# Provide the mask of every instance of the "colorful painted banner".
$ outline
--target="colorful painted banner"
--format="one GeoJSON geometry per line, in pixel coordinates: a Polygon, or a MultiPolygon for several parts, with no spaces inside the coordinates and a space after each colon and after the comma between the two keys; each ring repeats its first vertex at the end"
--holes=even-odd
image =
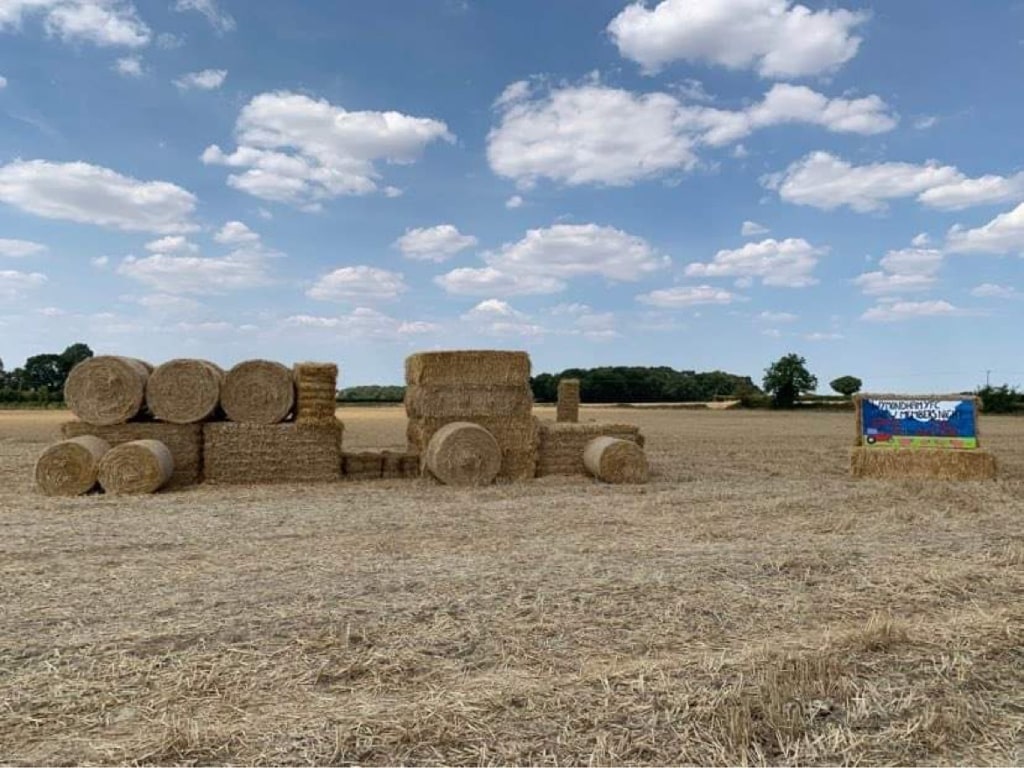
{"type": "Polygon", "coordinates": [[[860,399],[860,429],[863,445],[881,448],[921,448],[978,449],[976,401],[972,398],[959,399],[917,398],[879,398],[865,396],[860,399]]]}

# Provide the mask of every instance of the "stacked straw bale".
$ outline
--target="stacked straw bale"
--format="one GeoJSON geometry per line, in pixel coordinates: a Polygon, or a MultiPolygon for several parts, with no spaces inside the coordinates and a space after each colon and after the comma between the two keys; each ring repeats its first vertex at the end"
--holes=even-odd
{"type": "Polygon", "coordinates": [[[906,479],[911,478],[945,480],[993,480],[997,474],[997,464],[994,454],[984,449],[957,450],[951,449],[893,449],[861,446],[853,448],[851,454],[851,469],[854,477],[881,479],[906,479]]]}
{"type": "Polygon", "coordinates": [[[526,352],[511,352],[478,350],[419,353],[409,356],[405,363],[406,388],[405,406],[409,420],[407,430],[408,452],[426,458],[427,448],[436,432],[453,422],[471,422],[489,431],[498,443],[502,458],[498,478],[506,480],[531,478],[535,475],[538,444],[538,425],[532,414],[533,398],[529,383],[530,361],[526,352]]]}
{"type": "Polygon", "coordinates": [[[304,362],[294,365],[294,375],[296,391],[295,416],[296,423],[320,426],[331,426],[335,421],[338,369],[335,364],[327,363],[304,362]]]}
{"type": "Polygon", "coordinates": [[[424,467],[437,479],[446,485],[465,486],[480,486],[493,483],[502,467],[502,454],[497,441],[489,431],[477,424],[470,422],[451,422],[435,432],[428,444],[423,460],[424,467]]]}
{"type": "Polygon", "coordinates": [[[157,440],[164,444],[170,451],[174,464],[174,471],[167,485],[166,489],[176,489],[197,484],[201,481],[203,465],[202,453],[203,447],[202,424],[183,425],[147,422],[100,426],[77,421],[69,421],[61,425],[62,438],[69,439],[90,435],[99,438],[115,447],[124,443],[142,440],[157,440]]]}
{"type": "Polygon", "coordinates": [[[420,476],[420,457],[417,453],[382,451],[383,460],[382,475],[383,479],[412,479],[420,476]]]}
{"type": "Polygon", "coordinates": [[[225,375],[221,390],[221,405],[228,418],[233,422],[262,425],[272,425],[284,422],[292,411],[295,400],[295,385],[292,371],[280,363],[264,360],[249,360],[236,365],[225,375]]]}
{"type": "Polygon", "coordinates": [[[594,438],[588,442],[583,451],[583,461],[588,473],[605,482],[616,484],[640,484],[648,482],[649,472],[647,460],[643,449],[633,441],[604,436],[594,438]]]}
{"type": "Polygon", "coordinates": [[[383,475],[384,457],[381,452],[342,453],[342,475],[345,480],[358,480],[381,479],[383,475]]]}
{"type": "Polygon", "coordinates": [[[174,461],[170,450],[159,440],[139,440],[121,444],[111,449],[104,455],[99,464],[98,476],[99,484],[106,493],[115,495],[130,494],[147,494],[156,492],[168,483],[174,472],[174,461]]]}
{"type": "Polygon", "coordinates": [[[109,443],[96,437],[86,435],[62,441],[48,447],[40,456],[36,463],[34,473],[36,485],[40,492],[48,496],[73,496],[86,494],[97,485],[100,461],[110,449],[109,443]]]}
{"type": "Polygon", "coordinates": [[[556,421],[562,423],[577,423],[579,419],[580,397],[580,379],[560,379],[558,383],[556,421]]]}
{"type": "Polygon", "coordinates": [[[143,409],[147,382],[153,366],[133,358],[114,356],[96,356],[80,362],[71,371],[66,381],[64,391],[65,401],[72,412],[83,421],[100,426],[122,424],[141,416],[143,409]]]}
{"type": "Polygon", "coordinates": [[[176,424],[189,424],[200,423],[215,418],[218,410],[224,373],[220,367],[209,361],[197,359],[175,359],[159,365],[150,375],[146,385],[146,402],[148,410],[158,420],[176,424]]]}
{"type": "Polygon", "coordinates": [[[341,452],[342,424],[336,420],[332,425],[318,426],[299,424],[260,424],[225,422],[205,424],[203,428],[204,479],[212,483],[237,484],[321,482],[338,480],[341,476],[342,462],[341,452]]]}
{"type": "Polygon", "coordinates": [[[597,437],[610,437],[630,441],[643,448],[644,438],[637,426],[628,424],[615,424],[585,423],[581,424],[545,422],[540,423],[539,433],[540,440],[537,476],[560,475],[582,475],[588,473],[583,458],[585,448],[590,441],[597,437]]]}

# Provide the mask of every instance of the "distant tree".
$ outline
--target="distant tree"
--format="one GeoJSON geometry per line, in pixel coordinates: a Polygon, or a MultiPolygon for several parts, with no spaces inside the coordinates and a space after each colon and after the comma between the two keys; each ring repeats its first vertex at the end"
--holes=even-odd
{"type": "Polygon", "coordinates": [[[982,407],[985,412],[992,413],[1013,413],[1021,402],[1021,393],[1015,388],[1004,384],[1000,386],[986,386],[978,389],[977,394],[982,401],[982,407]]]}
{"type": "Polygon", "coordinates": [[[60,354],[61,364],[64,371],[65,378],[74,366],[83,361],[94,356],[93,352],[89,346],[83,343],[76,343],[69,346],[60,354]]]}
{"type": "Polygon", "coordinates": [[[56,354],[42,354],[29,357],[23,369],[23,386],[36,391],[45,390],[51,394],[62,392],[66,375],[61,356],[56,354]]]}
{"type": "Polygon", "coordinates": [[[763,381],[764,390],[772,396],[773,406],[780,408],[790,408],[794,406],[798,396],[802,393],[813,391],[817,386],[817,379],[807,370],[805,358],[791,352],[773,363],[766,369],[763,381]]]}
{"type": "Polygon", "coordinates": [[[847,375],[837,378],[830,382],[830,387],[836,392],[847,397],[849,397],[861,390],[863,384],[862,380],[854,376],[847,375]]]}

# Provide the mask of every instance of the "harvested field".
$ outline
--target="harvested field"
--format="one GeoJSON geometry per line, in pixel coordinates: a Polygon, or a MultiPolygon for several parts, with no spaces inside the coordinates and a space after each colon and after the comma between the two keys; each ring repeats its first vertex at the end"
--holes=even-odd
{"type": "MultiPolygon", "coordinates": [[[[246,487],[201,487],[137,498],[47,498],[32,492],[32,465],[67,413],[0,412],[0,751],[5,763],[290,764],[740,764],[1024,764],[1024,649],[1024,419],[984,417],[985,446],[999,458],[999,480],[984,482],[854,480],[849,474],[853,414],[584,408],[581,419],[638,423],[645,434],[652,481],[643,486],[609,486],[579,475],[475,489],[442,487],[425,480],[246,487]]],[[[346,451],[405,450],[405,422],[402,408],[342,408],[346,451]]],[[[537,408],[537,415],[553,421],[555,408],[537,408]]]]}

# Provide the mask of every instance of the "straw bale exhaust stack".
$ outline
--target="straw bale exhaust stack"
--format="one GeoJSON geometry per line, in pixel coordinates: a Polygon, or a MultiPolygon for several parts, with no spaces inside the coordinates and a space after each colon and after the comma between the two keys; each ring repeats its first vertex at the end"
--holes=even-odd
{"type": "Polygon", "coordinates": [[[204,474],[208,482],[226,484],[294,483],[336,481],[341,477],[342,459],[341,455],[342,423],[336,420],[331,426],[317,426],[298,424],[274,424],[270,425],[223,422],[205,424],[203,430],[204,474]]]}
{"type": "Polygon", "coordinates": [[[556,420],[561,423],[575,423],[579,421],[580,393],[580,379],[560,379],[558,383],[556,420]]]}
{"type": "Polygon", "coordinates": [[[198,359],[175,359],[162,364],[151,373],[146,384],[146,401],[148,409],[156,419],[173,424],[191,424],[203,422],[214,417],[218,409],[224,372],[214,363],[198,359]]]}
{"type": "Polygon", "coordinates": [[[277,424],[286,420],[293,408],[295,400],[295,388],[293,373],[281,363],[264,360],[250,360],[235,365],[225,376],[221,391],[221,405],[230,421],[242,423],[268,425],[277,424]]]}
{"type": "Polygon", "coordinates": [[[66,382],[64,392],[65,400],[69,408],[78,418],[95,425],[111,425],[125,423],[139,415],[145,402],[145,390],[151,367],[139,360],[133,358],[113,356],[96,356],[88,359],[76,365],[71,371],[66,382]]]}
{"type": "Polygon", "coordinates": [[[583,458],[584,449],[589,442],[596,437],[606,436],[631,441],[643,448],[645,439],[637,426],[629,424],[575,423],[557,423],[544,421],[540,423],[539,434],[539,455],[537,469],[537,476],[561,475],[583,475],[587,473],[583,458]]]}
{"type": "Polygon", "coordinates": [[[335,420],[338,368],[334,363],[305,362],[294,365],[294,374],[296,391],[295,418],[296,423],[315,425],[332,425],[335,420]]]}
{"type": "Polygon", "coordinates": [[[352,480],[382,479],[383,475],[384,456],[381,452],[344,453],[342,457],[342,473],[345,480],[352,480]]]}
{"type": "Polygon", "coordinates": [[[605,482],[616,484],[636,484],[647,483],[649,476],[648,463],[643,449],[633,441],[603,436],[594,438],[587,444],[583,452],[583,461],[588,473],[605,482]]]}
{"type": "Polygon", "coordinates": [[[424,466],[436,478],[446,485],[465,486],[477,486],[491,484],[498,475],[502,462],[501,451],[495,438],[485,428],[470,422],[452,422],[439,429],[430,439],[423,460],[424,466]]]}
{"type": "Polygon", "coordinates": [[[146,422],[131,423],[119,425],[97,426],[78,421],[68,421],[61,425],[62,436],[67,439],[88,435],[98,437],[113,446],[140,440],[157,440],[166,445],[174,460],[174,472],[166,489],[176,489],[198,484],[202,478],[202,426],[197,424],[186,425],[146,422]]]}
{"type": "Polygon", "coordinates": [[[906,479],[910,478],[944,480],[992,480],[997,476],[997,463],[994,455],[985,449],[963,450],[915,450],[881,449],[869,447],[854,447],[851,453],[851,469],[854,477],[881,479],[906,479]]]}
{"type": "Polygon", "coordinates": [[[162,442],[155,440],[140,440],[121,444],[108,451],[100,461],[98,476],[99,482],[104,491],[110,494],[143,494],[154,493],[167,484],[174,472],[174,462],[171,452],[162,442]]]}
{"type": "Polygon", "coordinates": [[[48,496],[75,496],[87,493],[96,486],[101,458],[111,449],[108,442],[92,436],[82,436],[59,442],[50,446],[40,455],[35,466],[35,483],[40,492],[48,496]]]}

